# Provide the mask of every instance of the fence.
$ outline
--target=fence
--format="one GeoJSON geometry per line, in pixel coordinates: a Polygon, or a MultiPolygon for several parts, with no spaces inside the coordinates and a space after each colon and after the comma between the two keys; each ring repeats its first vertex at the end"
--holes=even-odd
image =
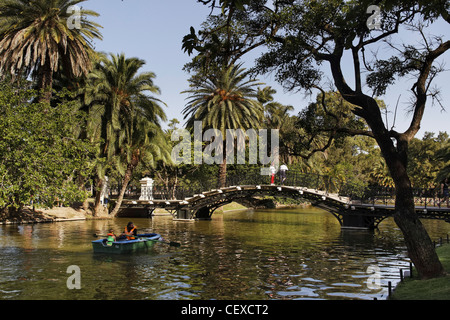
{"type": "MultiPolygon", "coordinates": [[[[368,186],[363,183],[358,184],[345,182],[330,176],[311,173],[307,173],[289,169],[286,180],[282,184],[289,186],[305,187],[311,189],[320,190],[332,194],[336,194],[348,198],[355,203],[378,205],[395,205],[395,188],[378,186],[368,186]]],[[[190,180],[186,179],[176,185],[166,185],[155,183],[153,190],[153,195],[155,199],[183,199],[212,189],[216,189],[220,187],[217,173],[213,175],[210,174],[206,177],[199,177],[190,180]]],[[[245,169],[247,170],[237,169],[227,170],[226,183],[224,187],[248,185],[265,185],[270,184],[272,178],[268,175],[261,175],[260,168],[245,169]]],[[[420,188],[414,188],[413,192],[416,205],[434,207],[441,206],[439,188],[430,189],[420,188]]],[[[277,173],[275,180],[275,184],[281,184],[280,177],[277,173]]]]}

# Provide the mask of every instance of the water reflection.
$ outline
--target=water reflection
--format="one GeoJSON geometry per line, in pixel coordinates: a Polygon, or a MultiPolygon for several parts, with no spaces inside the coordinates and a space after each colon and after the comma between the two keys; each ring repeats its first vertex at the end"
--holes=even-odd
{"type": "MultiPolygon", "coordinates": [[[[386,297],[388,280],[395,284],[399,279],[399,268],[409,266],[401,234],[393,222],[388,219],[381,224],[379,230],[372,232],[341,229],[336,219],[330,214],[319,210],[307,209],[243,211],[215,214],[212,221],[174,222],[170,216],[158,216],[151,219],[134,219],[135,223],[140,230],[160,233],[166,240],[181,242],[182,247],[176,248],[160,243],[152,251],[128,255],[93,254],[91,244],[94,233],[104,233],[112,227],[118,234],[129,220],[122,219],[18,226],[0,226],[0,299],[265,299],[367,299],[386,297]],[[67,268],[72,265],[80,266],[82,288],[78,290],[67,290],[67,268]],[[367,279],[374,274],[367,271],[370,266],[375,266],[380,273],[380,288],[374,289],[367,285],[367,279]]],[[[441,221],[424,221],[433,238],[444,237],[450,230],[449,225],[441,221]]]]}

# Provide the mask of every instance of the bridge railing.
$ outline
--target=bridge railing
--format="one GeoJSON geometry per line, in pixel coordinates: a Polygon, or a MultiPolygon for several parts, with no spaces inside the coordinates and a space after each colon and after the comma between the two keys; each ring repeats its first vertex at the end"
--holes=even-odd
{"type": "MultiPolygon", "coordinates": [[[[279,173],[276,174],[274,183],[277,185],[284,184],[282,185],[302,187],[324,191],[328,193],[332,193],[341,194],[341,190],[350,190],[350,187],[343,188],[344,184],[339,180],[329,176],[312,173],[306,173],[294,170],[288,170],[285,181],[282,183],[279,173]]],[[[176,186],[166,186],[159,184],[155,184],[153,190],[153,194],[155,198],[164,199],[183,199],[208,190],[215,189],[220,187],[217,175],[208,177],[208,179],[200,179],[184,181],[176,186]]],[[[234,169],[227,171],[226,182],[225,187],[248,185],[267,185],[271,183],[271,175],[261,175],[260,168],[247,169],[245,170],[234,169]]],[[[351,189],[355,190],[359,187],[355,186],[351,189]]]]}
{"type": "MultiPolygon", "coordinates": [[[[395,188],[391,187],[375,186],[367,186],[355,192],[342,192],[347,193],[352,202],[355,202],[363,204],[382,205],[395,205],[396,195],[395,188]]],[[[435,187],[436,188],[412,188],[414,199],[415,206],[432,207],[440,207],[442,199],[439,188],[435,187]]]]}
{"type": "MultiPolygon", "coordinates": [[[[362,204],[368,204],[395,205],[395,187],[368,186],[363,184],[345,182],[333,177],[312,173],[307,173],[296,170],[288,170],[285,181],[282,183],[278,172],[275,177],[275,184],[278,185],[301,187],[318,190],[331,194],[336,194],[340,196],[348,198],[350,201],[362,204]]],[[[205,178],[198,178],[194,180],[184,181],[178,185],[169,187],[155,184],[153,190],[153,195],[155,199],[184,199],[203,192],[219,188],[219,181],[216,175],[205,178]]],[[[268,175],[261,175],[260,168],[254,168],[250,169],[246,168],[245,170],[233,169],[227,171],[226,183],[225,187],[248,185],[267,185],[271,183],[271,177],[268,175]]],[[[440,205],[440,196],[438,188],[431,189],[421,188],[414,188],[413,192],[416,205],[435,207],[440,205]]]]}
{"type": "Polygon", "coordinates": [[[413,189],[414,197],[414,198],[416,205],[437,207],[441,206],[441,201],[443,197],[444,196],[440,193],[440,189],[441,188],[438,187],[434,188],[417,188],[413,189]]]}

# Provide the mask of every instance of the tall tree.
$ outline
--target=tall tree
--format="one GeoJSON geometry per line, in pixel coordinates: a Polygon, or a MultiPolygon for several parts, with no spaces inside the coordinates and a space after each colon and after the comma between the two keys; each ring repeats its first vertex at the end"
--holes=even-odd
{"type": "Polygon", "coordinates": [[[275,101],[273,96],[276,92],[276,90],[269,86],[258,89],[258,100],[264,105],[264,119],[263,126],[268,129],[274,129],[279,130],[279,155],[282,163],[292,163],[292,158],[289,152],[293,139],[290,139],[290,137],[296,129],[294,125],[297,118],[289,115],[289,112],[293,111],[294,107],[290,105],[284,105],[275,101]]]}
{"type": "MultiPolygon", "coordinates": [[[[409,128],[403,133],[388,129],[384,122],[379,105],[370,93],[363,93],[364,49],[385,39],[398,32],[401,25],[405,24],[416,25],[420,10],[417,5],[405,6],[393,6],[390,10],[382,11],[381,32],[375,36],[371,34],[366,25],[368,18],[366,10],[371,3],[343,3],[339,1],[321,2],[312,2],[296,1],[294,6],[289,6],[295,13],[285,27],[289,34],[274,39],[277,44],[260,62],[261,70],[277,69],[279,78],[284,81],[292,88],[299,86],[310,88],[319,84],[323,75],[317,64],[328,62],[335,86],[345,100],[355,105],[352,112],[366,121],[370,129],[365,134],[374,138],[379,145],[396,187],[395,221],[403,232],[409,255],[419,272],[425,278],[443,275],[443,269],[428,234],[415,213],[411,182],[407,172],[409,143],[420,128],[420,124],[425,108],[431,82],[439,70],[435,65],[435,60],[450,48],[450,41],[424,39],[424,47],[409,45],[397,49],[391,58],[374,62],[374,72],[367,77],[367,83],[377,95],[384,94],[386,87],[393,83],[396,76],[414,76],[416,81],[413,87],[413,116],[409,128]],[[354,88],[350,87],[349,82],[343,72],[343,57],[345,52],[349,52],[352,58],[354,79],[354,88]],[[294,68],[302,72],[292,72],[294,68]],[[396,56],[397,51],[401,57],[396,56]]],[[[384,9],[382,1],[379,5],[384,9]]]]}
{"type": "Polygon", "coordinates": [[[125,192],[132,178],[134,172],[140,163],[145,162],[147,167],[155,167],[158,160],[166,164],[171,162],[169,146],[164,133],[161,128],[154,123],[152,119],[135,111],[133,115],[129,120],[124,131],[123,139],[120,144],[120,153],[117,157],[116,167],[119,172],[123,174],[122,185],[119,191],[119,194],[113,210],[111,211],[110,216],[115,217],[119,211],[124,197],[125,192]]]}
{"type": "Polygon", "coordinates": [[[91,68],[91,59],[94,54],[92,40],[103,38],[98,29],[100,25],[87,19],[88,16],[98,17],[97,12],[82,9],[76,5],[87,0],[4,0],[0,6],[0,72],[3,76],[8,74],[17,75],[32,75],[37,82],[37,88],[46,91],[40,98],[46,101],[50,100],[54,72],[58,70],[60,66],[70,76],[76,76],[87,75],[91,68]]]}
{"type": "Polygon", "coordinates": [[[76,180],[78,176],[90,175],[92,171],[92,160],[96,146],[85,139],[79,139],[74,129],[82,123],[84,114],[78,112],[74,101],[65,101],[52,108],[45,102],[33,102],[38,94],[35,90],[24,89],[2,81],[0,87],[0,143],[0,214],[6,212],[10,214],[18,212],[25,206],[38,204],[43,207],[52,207],[58,203],[70,204],[74,202],[83,200],[87,195],[80,189],[76,180]]]}
{"type": "Polygon", "coordinates": [[[166,115],[161,105],[162,101],[149,94],[159,94],[160,90],[153,82],[155,74],[151,72],[139,72],[146,62],[137,58],[126,58],[124,54],[110,54],[110,60],[105,56],[97,62],[93,71],[89,74],[86,87],[84,89],[84,103],[90,106],[90,119],[91,135],[93,139],[101,139],[98,157],[104,161],[99,162],[99,168],[96,179],[97,195],[95,201],[95,213],[101,213],[100,193],[105,182],[103,177],[109,166],[117,166],[117,162],[125,161],[126,177],[124,183],[128,184],[132,171],[143,157],[149,148],[150,140],[158,136],[156,131],[160,130],[161,122],[166,120],[166,115]]]}
{"type": "Polygon", "coordinates": [[[407,172],[409,143],[419,129],[429,95],[437,96],[430,90],[432,81],[442,69],[437,63],[438,59],[450,49],[450,41],[439,37],[426,37],[423,29],[442,17],[449,24],[449,1],[377,1],[377,10],[375,16],[381,18],[375,23],[371,20],[374,10],[367,14],[371,1],[310,1],[302,0],[276,1],[254,0],[245,7],[245,19],[250,19],[255,30],[264,30],[254,34],[268,50],[257,62],[256,70],[261,73],[275,71],[275,77],[289,90],[312,90],[324,85],[324,72],[328,69],[337,89],[344,99],[355,106],[350,112],[365,120],[369,130],[352,132],[344,128],[338,128],[340,132],[345,131],[349,134],[363,134],[376,140],[395,184],[396,198],[394,219],[403,233],[408,252],[420,275],[425,278],[441,276],[444,271],[428,234],[415,213],[411,182],[407,172]],[[405,76],[413,77],[411,113],[412,117],[409,127],[403,132],[398,132],[384,123],[380,106],[374,96],[383,94],[397,79],[405,76]],[[399,46],[389,41],[390,37],[399,33],[405,25],[423,40],[420,46],[413,37],[406,37],[403,41],[413,41],[399,46]],[[388,42],[388,54],[392,54],[387,60],[373,55],[373,61],[368,61],[368,48],[388,42]],[[344,70],[344,56],[347,52],[353,68],[353,82],[349,81],[344,70]],[[364,79],[364,71],[370,72],[364,79]],[[380,31],[372,31],[374,26],[380,31]]]}
{"type": "MultiPolygon", "coordinates": [[[[189,94],[189,100],[183,112],[185,120],[187,117],[186,127],[192,129],[195,121],[202,121],[203,128],[210,129],[210,128],[220,130],[224,142],[226,140],[226,129],[241,129],[245,131],[251,128],[255,129],[259,128],[263,118],[263,108],[261,103],[257,99],[257,86],[260,84],[254,79],[248,79],[249,73],[239,65],[234,65],[219,70],[215,73],[208,76],[206,80],[199,83],[195,82],[192,89],[182,92],[189,94]]],[[[223,160],[220,165],[219,176],[219,185],[224,186],[226,182],[226,157],[223,155],[223,160]]]]}

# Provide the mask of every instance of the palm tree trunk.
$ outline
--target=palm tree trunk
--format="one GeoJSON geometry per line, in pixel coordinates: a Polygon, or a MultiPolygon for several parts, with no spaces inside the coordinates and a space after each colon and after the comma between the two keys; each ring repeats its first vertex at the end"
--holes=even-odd
{"type": "Polygon", "coordinates": [[[226,157],[224,157],[223,161],[219,166],[219,188],[225,187],[226,186],[226,182],[227,168],[226,157]]]}
{"type": "MultiPolygon", "coordinates": [[[[85,185],[87,181],[80,176],[76,179],[78,179],[78,184],[79,188],[87,192],[87,189],[85,185]]],[[[89,208],[89,200],[87,195],[86,197],[83,201],[82,206],[83,210],[87,212],[87,211],[89,208]]]]}
{"type": "Polygon", "coordinates": [[[50,102],[52,92],[53,74],[50,63],[50,58],[46,56],[46,60],[44,64],[39,70],[38,89],[41,90],[41,91],[39,95],[39,101],[42,102],[50,102]]]}
{"type": "Polygon", "coordinates": [[[122,186],[120,191],[118,197],[117,201],[113,210],[110,214],[111,217],[115,217],[117,214],[120,208],[123,201],[124,195],[128,186],[128,185],[131,180],[134,169],[138,164],[140,160],[140,150],[136,149],[133,153],[131,162],[127,164],[127,169],[125,173],[125,175],[122,181],[122,186]]]}
{"type": "Polygon", "coordinates": [[[178,183],[178,179],[177,170],[175,170],[175,178],[172,189],[171,198],[172,200],[176,200],[176,192],[178,183]]]}
{"type": "Polygon", "coordinates": [[[133,167],[130,165],[128,165],[124,178],[122,181],[122,185],[114,208],[110,214],[111,217],[115,217],[119,211],[120,208],[123,201],[124,195],[125,193],[132,176],[133,171],[133,167]]]}
{"type": "Polygon", "coordinates": [[[95,183],[96,192],[95,196],[94,209],[93,216],[95,217],[99,217],[103,215],[105,210],[102,203],[101,202],[101,195],[103,187],[105,182],[104,179],[97,178],[96,185],[95,183]]]}

